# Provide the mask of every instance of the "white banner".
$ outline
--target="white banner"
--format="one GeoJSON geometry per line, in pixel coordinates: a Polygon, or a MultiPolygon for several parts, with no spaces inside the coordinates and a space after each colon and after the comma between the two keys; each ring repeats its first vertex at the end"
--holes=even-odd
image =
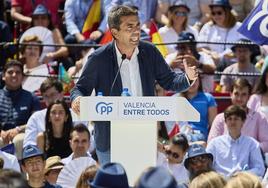
{"type": "Polygon", "coordinates": [[[142,120],[171,121],[199,121],[200,117],[198,113],[185,98],[181,97],[98,97],[93,97],[82,97],[80,102],[81,110],[80,108],[81,116],[81,120],[101,121],[122,120],[142,120]]]}

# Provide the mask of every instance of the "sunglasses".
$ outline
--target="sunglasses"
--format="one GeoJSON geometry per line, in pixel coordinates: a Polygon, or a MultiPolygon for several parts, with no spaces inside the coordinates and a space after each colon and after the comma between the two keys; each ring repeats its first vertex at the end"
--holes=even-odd
{"type": "Polygon", "coordinates": [[[189,163],[193,165],[196,165],[198,162],[203,163],[207,161],[208,159],[209,158],[205,155],[201,155],[201,156],[194,157],[189,160],[189,163]]]}
{"type": "Polygon", "coordinates": [[[172,150],[167,150],[165,151],[166,155],[171,156],[175,159],[177,159],[181,156],[180,155],[176,153],[171,151],[172,150]]]}
{"type": "Polygon", "coordinates": [[[185,17],[189,14],[186,12],[175,12],[174,14],[179,17],[180,16],[184,16],[185,17]]]}
{"type": "Polygon", "coordinates": [[[212,14],[212,16],[218,15],[219,16],[223,15],[223,11],[214,11],[210,13],[212,14]]]}

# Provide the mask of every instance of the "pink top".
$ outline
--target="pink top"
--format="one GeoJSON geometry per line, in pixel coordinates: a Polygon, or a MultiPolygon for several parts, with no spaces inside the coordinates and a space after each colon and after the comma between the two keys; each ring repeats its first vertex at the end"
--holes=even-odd
{"type": "MultiPolygon", "coordinates": [[[[242,135],[250,136],[254,138],[259,142],[261,147],[264,152],[268,152],[268,122],[264,115],[263,114],[258,112],[251,109],[249,109],[246,120],[243,127],[242,128],[242,135]]],[[[227,126],[225,123],[224,117],[224,113],[219,113],[215,118],[212,124],[211,129],[209,133],[208,140],[208,142],[214,138],[221,135],[229,133],[228,132],[227,126]]]]}
{"type": "Polygon", "coordinates": [[[261,97],[262,99],[261,95],[257,94],[253,94],[253,96],[252,94],[247,104],[248,108],[252,109],[256,111],[258,111],[258,110],[261,105],[261,97]]]}

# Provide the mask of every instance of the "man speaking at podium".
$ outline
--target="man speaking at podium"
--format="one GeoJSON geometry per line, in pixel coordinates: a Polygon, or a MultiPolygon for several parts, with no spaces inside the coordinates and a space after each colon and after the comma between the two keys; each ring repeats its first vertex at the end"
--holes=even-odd
{"type": "MultiPolygon", "coordinates": [[[[114,39],[114,41],[98,49],[90,56],[78,81],[71,92],[72,109],[78,114],[80,113],[80,98],[83,96],[90,96],[94,88],[96,93],[100,91],[105,96],[120,96],[123,88],[128,88],[132,96],[154,96],[155,80],[165,89],[179,92],[188,89],[190,85],[198,76],[196,65],[188,64],[184,58],[183,62],[186,73],[173,73],[158,50],[155,46],[147,42],[140,41],[141,28],[137,10],[126,6],[119,5],[115,7],[109,12],[108,19],[108,24],[114,39]]],[[[95,138],[97,155],[101,165],[110,161],[110,122],[104,121],[95,122],[95,138]]]]}

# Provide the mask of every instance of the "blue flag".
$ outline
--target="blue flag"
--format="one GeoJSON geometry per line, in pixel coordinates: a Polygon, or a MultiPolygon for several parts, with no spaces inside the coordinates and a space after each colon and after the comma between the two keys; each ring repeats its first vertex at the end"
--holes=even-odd
{"type": "Polygon", "coordinates": [[[259,45],[268,44],[268,0],[260,0],[259,4],[254,8],[248,16],[243,22],[241,26],[238,30],[240,33],[259,45]]]}
{"type": "Polygon", "coordinates": [[[12,144],[9,144],[1,148],[0,150],[6,152],[10,154],[13,154],[14,156],[15,152],[15,147],[14,143],[10,143],[12,144]]]}

